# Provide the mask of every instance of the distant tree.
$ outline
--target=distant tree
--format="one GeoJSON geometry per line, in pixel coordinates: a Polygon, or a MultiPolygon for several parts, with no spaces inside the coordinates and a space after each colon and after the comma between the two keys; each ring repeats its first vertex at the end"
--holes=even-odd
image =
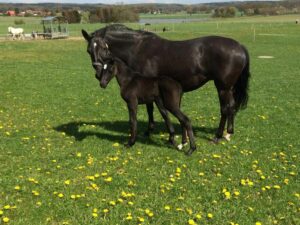
{"type": "Polygon", "coordinates": [[[68,23],[80,23],[81,19],[81,15],[79,14],[78,10],[67,10],[69,11],[64,11],[63,10],[62,15],[67,19],[68,23]]]}
{"type": "Polygon", "coordinates": [[[214,9],[213,16],[214,17],[234,17],[237,11],[238,10],[234,7],[221,7],[214,9]]]}
{"type": "Polygon", "coordinates": [[[20,13],[20,9],[19,8],[15,8],[14,10],[16,15],[18,15],[20,13]]]}
{"type": "Polygon", "coordinates": [[[90,19],[90,12],[86,11],[87,12],[81,12],[81,19],[80,23],[89,23],[90,21],[89,17],[90,19]]]}
{"type": "Polygon", "coordinates": [[[137,12],[133,10],[133,8],[122,6],[115,6],[111,7],[107,7],[99,8],[91,12],[90,18],[90,22],[95,22],[108,23],[115,22],[113,23],[120,22],[136,22],[139,20],[139,16],[137,12]]]}

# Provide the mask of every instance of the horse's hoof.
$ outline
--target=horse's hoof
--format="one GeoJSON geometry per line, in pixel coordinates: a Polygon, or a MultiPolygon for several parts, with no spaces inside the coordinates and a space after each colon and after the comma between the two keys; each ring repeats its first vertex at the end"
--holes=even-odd
{"type": "Polygon", "coordinates": [[[127,143],[123,145],[127,148],[129,148],[133,146],[133,145],[134,144],[127,143]]]}
{"type": "Polygon", "coordinates": [[[149,131],[145,131],[144,134],[145,137],[149,137],[150,136],[150,132],[149,131]]]}
{"type": "Polygon", "coordinates": [[[191,156],[192,154],[195,150],[196,149],[190,149],[186,152],[185,153],[186,156],[191,156]]]}
{"type": "Polygon", "coordinates": [[[214,138],[210,141],[212,144],[218,144],[222,138],[218,138],[216,137],[214,138]]]}

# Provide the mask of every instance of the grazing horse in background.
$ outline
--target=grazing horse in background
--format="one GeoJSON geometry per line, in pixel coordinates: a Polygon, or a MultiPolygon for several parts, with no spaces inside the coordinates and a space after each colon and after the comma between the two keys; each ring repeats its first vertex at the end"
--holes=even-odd
{"type": "Polygon", "coordinates": [[[191,124],[189,118],[180,110],[180,106],[182,94],[182,87],[178,82],[169,77],[161,76],[163,77],[145,77],[126,66],[126,64],[119,59],[114,57],[98,57],[99,55],[96,51],[109,52],[106,45],[103,43],[102,39],[94,38],[91,45],[93,47],[88,51],[95,56],[93,64],[96,67],[102,67],[102,71],[101,75],[97,74],[96,77],[100,82],[100,87],[105,88],[115,75],[119,85],[122,98],[127,104],[129,115],[130,127],[131,134],[128,142],[125,146],[129,147],[135,144],[137,133],[137,110],[138,104],[155,103],[165,121],[169,134],[169,141],[172,145],[177,146],[174,139],[175,133],[174,128],[168,116],[167,110],[171,112],[180,122],[182,129],[182,142],[181,147],[187,143],[186,133],[188,135],[190,142],[190,150],[185,154],[191,155],[196,148],[191,124]]]}
{"type": "Polygon", "coordinates": [[[8,31],[11,35],[12,34],[13,41],[16,37],[20,38],[24,38],[24,33],[23,35],[24,31],[23,28],[20,28],[8,27],[8,31]]]}
{"type": "MultiPolygon", "coordinates": [[[[248,86],[250,74],[249,67],[249,55],[247,49],[236,41],[232,39],[218,36],[209,36],[181,41],[172,41],[164,39],[151,32],[133,30],[117,23],[98,30],[89,35],[84,29],[81,33],[88,43],[88,49],[91,48],[92,39],[96,37],[102,39],[104,43],[108,46],[109,54],[122,60],[130,68],[146,77],[157,77],[168,76],[180,83],[184,92],[192,91],[202,86],[210,80],[213,80],[217,89],[220,103],[221,113],[220,123],[213,141],[218,142],[223,136],[224,129],[227,121],[227,135],[224,137],[229,140],[230,135],[234,133],[234,117],[237,111],[246,107],[248,99],[248,86]]],[[[151,102],[147,107],[149,118],[148,133],[152,130],[154,125],[153,114],[153,105],[151,102]]],[[[94,65],[97,76],[101,76],[103,68],[94,65]]],[[[91,57],[92,62],[95,62],[98,52],[89,52],[91,57]]]]}

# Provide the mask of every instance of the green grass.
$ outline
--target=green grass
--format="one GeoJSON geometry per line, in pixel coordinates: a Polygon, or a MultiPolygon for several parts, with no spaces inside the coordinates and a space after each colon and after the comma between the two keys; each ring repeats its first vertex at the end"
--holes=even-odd
{"type": "MultiPolygon", "coordinates": [[[[125,149],[122,144],[128,139],[129,127],[126,106],[119,95],[119,89],[115,80],[103,91],[95,79],[89,56],[86,52],[86,44],[83,40],[29,41],[0,41],[0,172],[0,211],[1,223],[6,216],[12,224],[186,224],[192,219],[199,224],[254,224],[258,222],[265,224],[299,224],[300,203],[299,164],[299,69],[299,26],[287,22],[263,21],[253,24],[251,18],[247,21],[224,21],[204,23],[175,24],[173,31],[158,34],[168,39],[179,40],[211,34],[233,37],[248,47],[251,58],[250,102],[247,109],[238,113],[236,119],[235,134],[232,141],[213,146],[208,140],[213,137],[219,118],[218,96],[212,82],[200,89],[184,95],[182,109],[191,118],[196,137],[197,150],[190,158],[166,145],[167,134],[161,116],[155,109],[156,129],[150,139],[142,136],[148,122],[145,107],[139,106],[138,141],[132,149],[125,149]],[[274,59],[258,59],[259,55],[272,55],[274,59]],[[97,209],[97,218],[93,217],[93,209],[97,209]],[[133,220],[126,220],[129,212],[133,220]],[[254,27],[256,31],[256,38],[253,42],[254,27]],[[224,195],[229,192],[230,200],[224,195]],[[208,218],[210,212],[214,217],[208,218]]],[[[82,27],[92,32],[99,25],[74,25],[73,30],[79,34],[82,27]]],[[[179,136],[180,130],[177,121],[173,119],[179,136]]],[[[132,27],[138,27],[137,23],[128,25],[132,27]]]]}

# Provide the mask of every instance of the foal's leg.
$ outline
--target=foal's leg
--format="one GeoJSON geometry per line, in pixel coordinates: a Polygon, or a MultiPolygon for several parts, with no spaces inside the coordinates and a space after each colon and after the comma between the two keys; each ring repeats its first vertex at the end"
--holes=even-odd
{"type": "Polygon", "coordinates": [[[154,106],[153,108],[153,103],[148,103],[150,104],[146,104],[148,116],[148,129],[146,130],[144,134],[145,136],[149,136],[152,131],[153,131],[155,123],[154,122],[153,112],[154,106]]]}
{"type": "Polygon", "coordinates": [[[129,113],[130,132],[130,137],[127,144],[125,144],[126,147],[130,147],[135,144],[137,133],[137,109],[138,103],[137,99],[130,99],[127,103],[127,105],[129,113]]]}
{"type": "Polygon", "coordinates": [[[169,133],[169,141],[172,145],[176,146],[176,144],[174,138],[175,134],[175,130],[169,118],[168,113],[166,109],[163,105],[163,103],[161,99],[159,98],[155,100],[155,102],[164,120],[169,133]]]}
{"type": "Polygon", "coordinates": [[[172,108],[168,109],[179,121],[181,125],[181,127],[186,129],[188,137],[189,137],[190,143],[190,148],[187,153],[185,154],[190,155],[196,150],[196,146],[194,138],[194,134],[192,128],[191,123],[189,119],[179,108],[172,108]]]}

